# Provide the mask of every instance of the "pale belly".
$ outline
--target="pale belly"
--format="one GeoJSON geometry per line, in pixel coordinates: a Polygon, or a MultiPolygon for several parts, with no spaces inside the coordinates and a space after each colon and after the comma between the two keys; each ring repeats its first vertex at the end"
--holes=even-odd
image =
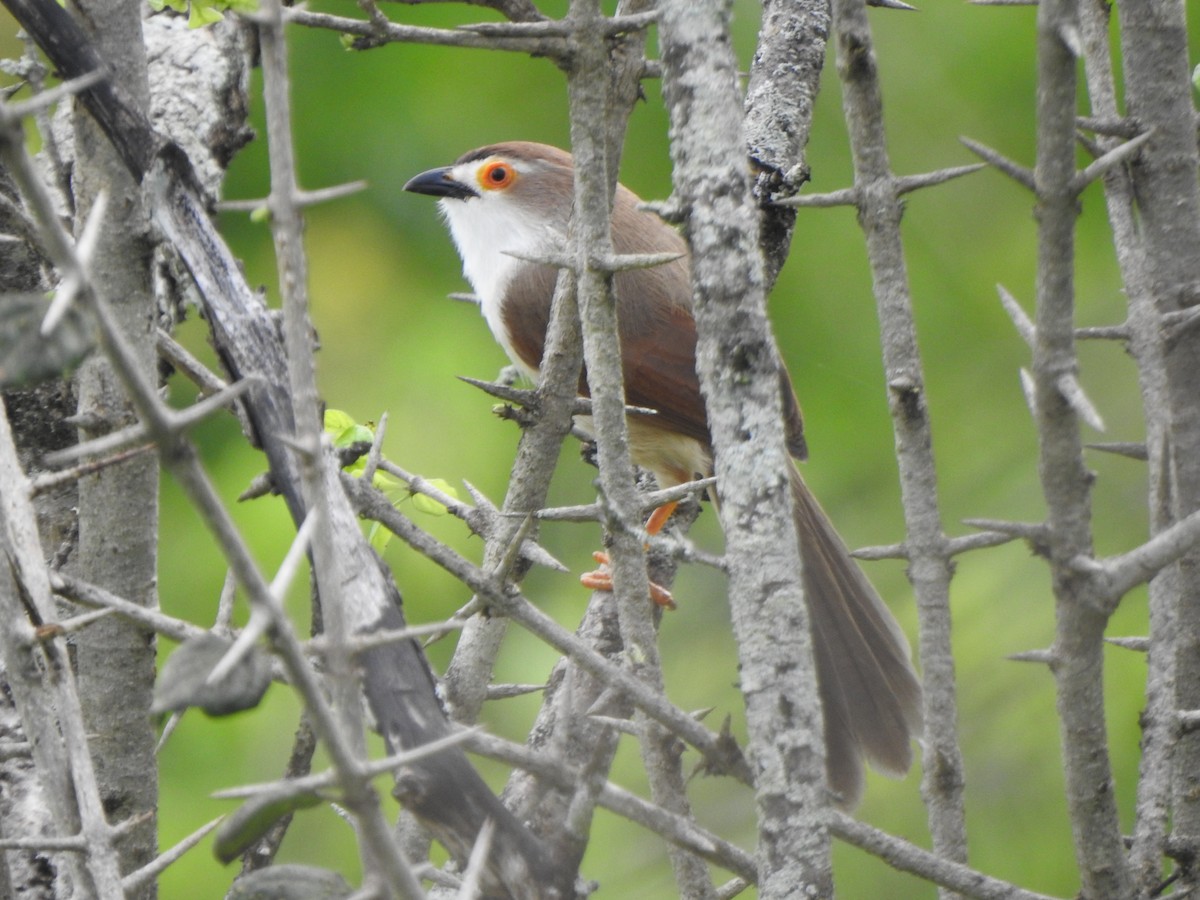
{"type": "MultiPolygon", "coordinates": [[[[644,417],[627,417],[630,452],[633,463],[652,472],[662,489],[690,481],[698,477],[706,477],[712,473],[712,458],[700,441],[694,438],[651,425],[644,417]]],[[[588,436],[594,436],[594,424],[591,416],[575,416],[575,422],[588,436]]]]}

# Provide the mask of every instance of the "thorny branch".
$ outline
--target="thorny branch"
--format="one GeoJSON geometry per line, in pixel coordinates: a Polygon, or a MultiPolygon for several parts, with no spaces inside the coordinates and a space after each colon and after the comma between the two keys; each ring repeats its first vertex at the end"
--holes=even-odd
{"type": "Polygon", "coordinates": [[[951,862],[967,862],[963,761],[958,739],[957,692],[951,643],[950,582],[953,572],[951,548],[942,528],[930,419],[900,227],[903,210],[898,183],[891,172],[883,116],[882,95],[865,4],[856,0],[834,0],[834,25],[838,56],[838,72],[844,85],[843,103],[855,166],[855,185],[858,219],[865,235],[881,329],[883,358],[905,516],[908,576],[915,590],[920,616],[920,652],[924,690],[923,791],[935,852],[951,862]]]}
{"type": "Polygon", "coordinates": [[[1043,0],[1038,9],[1038,158],[1034,176],[1039,219],[1036,336],[1033,365],[1036,418],[1040,441],[1040,473],[1048,510],[1048,540],[1056,599],[1056,634],[1053,652],[1068,799],[1074,825],[1075,850],[1085,893],[1097,896],[1129,896],[1131,887],[1113,794],[1103,702],[1103,631],[1108,617],[1089,601],[1087,583],[1071,565],[1073,559],[1092,556],[1090,489],[1092,480],[1084,465],[1078,413],[1061,388],[1063,375],[1076,373],[1073,270],[1076,206],[1074,178],[1076,66],[1078,17],[1074,0],[1043,0]]]}
{"type": "MultiPolygon", "coordinates": [[[[611,808],[672,841],[681,896],[722,896],[756,882],[764,896],[789,896],[802,881],[828,891],[828,832],[965,897],[1041,897],[966,868],[947,597],[952,554],[1020,536],[1049,555],[1059,602],[1055,647],[1029,655],[1054,667],[1080,873],[1088,896],[1147,896],[1155,889],[1172,810],[1178,813],[1174,850],[1185,856],[1196,835],[1188,714],[1185,634],[1188,559],[1197,538],[1194,462],[1173,457],[1171,427],[1190,426],[1190,355],[1187,276],[1197,248],[1170,243],[1196,226],[1156,219],[1155,191],[1196,201],[1194,116],[1147,88],[1143,9],[1121,17],[1130,82],[1130,115],[1117,114],[1103,13],[1093,0],[1044,0],[1039,6],[1040,116],[1038,165],[1030,170],[977,143],[967,146],[1038,196],[1041,251],[1037,325],[1014,317],[1035,351],[1030,390],[1042,437],[1042,475],[1050,512],[1047,523],[986,523],[994,532],[951,540],[941,533],[921,372],[899,239],[900,195],[975,169],[963,167],[905,179],[889,173],[870,39],[860,3],[839,1],[833,18],[843,65],[857,183],[845,191],[788,200],[806,176],[803,155],[826,23],[821,2],[798,8],[768,2],[742,120],[724,122],[703,148],[679,108],[713,94],[734,99],[722,4],[625,4],[613,19],[581,0],[563,21],[546,20],[528,0],[479,0],[513,21],[447,30],[398,26],[367,1],[368,21],[267,4],[257,19],[263,44],[273,185],[270,198],[285,304],[288,386],[277,342],[258,366],[229,310],[212,309],[216,339],[231,351],[229,388],[191,367],[218,394],[189,413],[169,412],[135,376],[75,253],[42,207],[38,232],[77,301],[94,309],[143,418],[137,431],[85,449],[95,453],[150,435],[217,535],[259,615],[270,618],[275,647],[331,755],[344,801],[359,820],[370,889],[421,897],[420,840],[410,833],[401,853],[369,791],[351,660],[397,648],[432,692],[432,680],[399,613],[395,591],[359,543],[345,495],[462,580],[491,613],[428,626],[466,628],[442,686],[455,718],[472,723],[485,699],[508,694],[489,682],[508,619],[546,640],[566,657],[546,692],[553,728],[599,737],[587,764],[569,766],[542,746],[519,748],[481,734],[467,736],[476,751],[529,771],[531,780],[514,777],[507,797],[526,820],[549,785],[570,801],[530,833],[509,819],[458,757],[444,757],[450,778],[484,812],[451,822],[423,816],[465,870],[461,884],[518,897],[528,876],[569,896],[594,807],[611,808]],[[661,17],[668,103],[676,114],[677,210],[700,230],[707,214],[691,159],[711,150],[734,173],[749,154],[756,167],[755,200],[778,202],[738,221],[751,249],[735,255],[756,298],[785,258],[794,206],[857,205],[876,278],[908,531],[905,543],[870,554],[907,558],[920,603],[929,728],[925,782],[936,856],[822,808],[819,765],[783,773],[783,788],[763,761],[777,733],[752,720],[753,775],[726,734],[712,732],[668,701],[655,666],[653,630],[642,599],[646,578],[637,520],[644,508],[618,444],[625,413],[618,382],[606,382],[605,270],[605,190],[611,190],[625,113],[605,108],[606,92],[630,91],[659,65],[641,58],[641,30],[661,17]],[[412,525],[365,485],[337,475],[321,446],[306,305],[301,209],[315,198],[296,184],[282,37],[285,22],[353,34],[362,49],[396,41],[547,55],[569,74],[576,155],[608,178],[580,179],[574,250],[565,254],[549,351],[504,507],[455,510],[489,539],[483,566],[474,566],[412,525]],[[1128,323],[1108,333],[1133,347],[1150,421],[1141,455],[1150,462],[1154,537],[1141,547],[1100,561],[1093,558],[1078,419],[1099,422],[1076,371],[1070,261],[1077,196],[1093,179],[1102,179],[1131,310],[1128,323]],[[200,417],[237,399],[244,404],[297,521],[309,510],[321,532],[313,558],[331,633],[303,647],[200,470],[183,432],[200,417]],[[1130,863],[1127,867],[1113,806],[1100,698],[1100,644],[1107,616],[1128,588],[1152,578],[1150,655],[1146,741],[1130,863]],[[528,562],[545,561],[528,530],[537,519],[610,517],[619,616],[610,597],[595,597],[578,635],[556,624],[515,589],[528,562]],[[758,859],[706,832],[691,818],[677,764],[659,765],[676,736],[699,748],[710,766],[796,803],[790,812],[762,802],[758,859]],[[595,389],[590,411],[600,420],[603,503],[576,511],[543,511],[549,474],[573,412],[584,344],[595,389]],[[640,739],[656,802],[644,801],[607,782],[608,766],[621,731],[640,739]],[[543,840],[563,821],[574,856],[569,871],[547,865],[543,840]],[[1084,47],[1094,117],[1075,117],[1073,64],[1084,47]],[[1073,159],[1076,126],[1095,129],[1097,161],[1077,173],[1073,159]],[[700,860],[724,866],[740,879],[715,889],[700,860]],[[331,676],[319,685],[306,656],[321,653],[331,676]],[[775,72],[815,67],[805,77],[780,82],[775,72]],[[803,829],[771,830],[816,810],[803,829]],[[494,860],[524,859],[517,879],[494,860]],[[1174,169],[1161,163],[1164,146],[1185,161],[1174,169]],[[809,41],[771,41],[783,33],[809,34],[809,41]],[[702,35],[687,31],[700,18],[712,26],[702,35]],[[632,667],[621,648],[644,649],[632,667]]],[[[111,852],[120,827],[106,824],[87,776],[87,757],[66,678],[54,683],[61,732],[28,742],[40,768],[72,773],[76,784],[54,783],[49,797],[65,835],[42,842],[106,897],[150,880],[182,847],[120,883],[111,852]]],[[[137,178],[152,171],[161,224],[179,244],[207,301],[226,291],[247,299],[230,257],[203,260],[188,243],[187,218],[203,219],[177,151],[148,130],[109,81],[88,84],[87,99],[137,178]]],[[[20,533],[27,482],[6,463],[2,495],[12,577],[1,580],[10,622],[42,617],[51,591],[124,614],[147,629],[184,641],[203,630],[74,579],[45,573],[40,552],[20,533]]],[[[48,672],[63,675],[61,629],[88,626],[78,619],[33,641],[25,626],[12,627],[5,659],[41,657],[48,672]]],[[[99,68],[100,59],[85,48],[59,63],[67,77],[99,68]]],[[[10,0],[43,27],[61,24],[61,15],[32,0],[10,0]]],[[[726,564],[737,587],[754,584],[738,564],[734,537],[726,564]]],[[[754,673],[754,636],[742,631],[743,678],[754,673]]],[[[395,730],[385,708],[383,730],[398,752],[415,741],[395,730]]],[[[750,199],[750,182],[731,175],[731,196],[750,199]]],[[[31,701],[47,684],[17,681],[31,701]]],[[[411,809],[422,809],[418,793],[402,780],[411,809]]],[[[385,687],[367,682],[376,713],[385,687]]],[[[1178,39],[1181,21],[1153,24],[1178,39]]],[[[11,152],[21,141],[6,130],[0,142],[11,152]]],[[[725,509],[738,505],[736,484],[725,509]]]]}
{"type": "Polygon", "coordinates": [[[830,842],[824,816],[827,803],[822,723],[796,530],[787,478],[792,462],[785,446],[776,346],[765,315],[766,275],[759,247],[759,222],[744,164],[746,149],[726,6],[718,2],[689,3],[664,1],[659,29],[664,68],[664,98],[671,116],[675,195],[692,254],[692,284],[697,327],[697,369],[707,409],[717,476],[722,487],[721,517],[725,527],[732,616],[742,678],[759,817],[759,891],[763,898],[781,898],[807,892],[823,897],[832,893],[830,842]]]}

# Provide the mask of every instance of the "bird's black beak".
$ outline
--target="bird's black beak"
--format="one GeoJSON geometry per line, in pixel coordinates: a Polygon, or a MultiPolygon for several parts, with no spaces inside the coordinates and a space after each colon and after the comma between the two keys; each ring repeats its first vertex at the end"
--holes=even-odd
{"type": "Polygon", "coordinates": [[[409,180],[404,187],[405,191],[433,196],[464,200],[479,196],[478,192],[454,178],[451,174],[451,167],[441,167],[421,173],[409,180]]]}

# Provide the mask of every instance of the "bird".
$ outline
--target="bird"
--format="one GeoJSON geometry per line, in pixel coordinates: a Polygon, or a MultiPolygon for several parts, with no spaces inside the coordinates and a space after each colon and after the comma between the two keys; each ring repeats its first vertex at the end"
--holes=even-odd
{"type": "MultiPolygon", "coordinates": [[[[793,463],[788,467],[823,717],[827,781],[837,805],[850,810],[864,793],[864,761],[887,776],[902,778],[912,766],[913,742],[922,732],[922,692],[905,633],[853,558],[793,463]]],[[[403,189],[436,198],[490,331],[516,367],[537,383],[558,271],[551,264],[532,261],[562,255],[573,209],[574,159],[564,150],[540,143],[516,141],[488,145],[463,154],[454,163],[415,175],[403,189]]],[[[672,260],[657,266],[616,272],[613,279],[627,406],[653,412],[627,414],[631,458],[636,465],[651,472],[663,489],[713,474],[712,443],[695,363],[696,338],[687,243],[678,231],[646,208],[636,194],[619,184],[614,194],[611,233],[614,253],[675,255],[672,260]]],[[[798,461],[808,457],[802,416],[787,368],[778,364],[784,407],[784,424],[789,452],[798,461]]],[[[646,526],[651,533],[662,527],[674,506],[654,511],[646,526]]],[[[581,376],[580,393],[587,396],[586,370],[581,376]]]]}

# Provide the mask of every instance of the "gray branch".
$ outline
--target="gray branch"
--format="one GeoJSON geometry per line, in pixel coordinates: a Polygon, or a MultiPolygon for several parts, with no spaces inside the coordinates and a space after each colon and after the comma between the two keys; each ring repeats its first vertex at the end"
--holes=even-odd
{"type": "MultiPolygon", "coordinates": [[[[657,648],[656,610],[648,600],[651,588],[638,522],[641,507],[630,452],[612,276],[617,264],[626,267],[613,251],[610,230],[611,207],[621,143],[642,67],[642,42],[625,44],[614,69],[604,36],[610,29],[595,0],[574,0],[567,20],[573,28],[575,49],[568,71],[572,148],[575,161],[575,210],[568,249],[577,281],[581,328],[596,439],[605,528],[624,663],[633,675],[659,693],[664,689],[657,648]]],[[[673,734],[638,711],[639,746],[655,804],[686,817],[690,810],[673,734]]],[[[711,880],[704,861],[672,845],[668,850],[680,895],[701,899],[713,897],[711,880]]],[[[590,819],[595,794],[582,792],[569,811],[567,826],[577,830],[590,819]]],[[[606,775],[612,752],[601,744],[592,779],[606,775]]]]}
{"type": "MultiPolygon", "coordinates": [[[[158,808],[154,721],[148,716],[155,675],[154,643],[128,621],[115,617],[88,629],[78,640],[74,656],[98,780],[115,819],[132,817],[158,808]]],[[[139,187],[94,120],[79,106],[73,118],[73,186],[77,235],[102,194],[108,201],[94,252],[88,262],[88,276],[95,290],[110,300],[113,318],[136,356],[136,366],[144,378],[156,379],[155,319],[156,305],[151,276],[152,248],[149,217],[139,187]]],[[[99,585],[149,608],[157,607],[158,459],[151,453],[79,481],[79,546],[70,566],[99,585]]],[[[111,78],[122,85],[131,101],[148,113],[150,102],[148,71],[139,0],[94,0],[83,5],[95,41],[111,64],[111,78]]],[[[81,429],[81,437],[96,437],[130,424],[136,416],[109,359],[97,353],[77,373],[78,414],[93,425],[81,429]]],[[[152,816],[137,827],[121,846],[125,872],[142,867],[157,856],[156,822],[152,816]]],[[[131,898],[153,898],[152,885],[130,892],[131,898]]]]}
{"type": "Polygon", "coordinates": [[[112,833],[104,815],[65,641],[38,642],[34,625],[54,618],[54,603],[36,527],[36,517],[28,499],[6,415],[0,414],[0,545],[5,569],[0,577],[0,608],[7,626],[0,630],[0,647],[8,689],[19,712],[54,828],[60,837],[81,836],[88,855],[67,852],[56,860],[69,874],[76,888],[86,895],[115,900],[122,898],[120,865],[112,833]]]}
{"type": "Polygon", "coordinates": [[[953,571],[952,550],[942,528],[929,413],[900,228],[903,207],[898,184],[890,169],[879,80],[865,4],[859,0],[834,0],[834,23],[844,107],[854,162],[859,221],[864,231],[881,329],[882,351],[905,516],[908,576],[915,590],[920,617],[920,654],[924,686],[923,793],[935,852],[954,863],[967,862],[963,761],[958,737],[955,669],[952,651],[949,588],[953,571]]]}
{"type": "Polygon", "coordinates": [[[1075,0],[1042,0],[1038,8],[1038,140],[1035,176],[1038,207],[1038,263],[1036,333],[1033,368],[1035,413],[1039,433],[1041,483],[1048,510],[1047,540],[1056,600],[1056,633],[1053,656],[1068,805],[1072,819],[1076,858],[1085,894],[1098,897],[1130,897],[1131,885],[1114,797],[1103,702],[1103,633],[1108,617],[1092,601],[1089,581],[1071,562],[1092,555],[1090,490],[1093,478],[1084,465],[1078,413],[1062,390],[1063,377],[1076,375],[1073,269],[1075,223],[1078,211],[1074,187],[1077,8],[1075,0]]]}
{"type": "MultiPolygon", "coordinates": [[[[1180,568],[1172,565],[1149,582],[1150,641],[1144,640],[1142,650],[1147,653],[1146,708],[1142,715],[1143,737],[1129,868],[1142,897],[1158,887],[1172,801],[1172,759],[1177,733],[1174,722],[1178,644],[1177,614],[1182,585],[1180,568]]],[[[1141,458],[1149,462],[1149,500],[1152,533],[1159,534],[1171,524],[1168,437],[1165,350],[1146,267],[1149,263],[1139,233],[1133,183],[1126,168],[1109,172],[1103,180],[1109,221],[1129,305],[1128,334],[1132,354],[1138,365],[1139,380],[1147,422],[1147,440],[1140,448],[1141,458]]],[[[1119,112],[1109,41],[1109,8],[1093,0],[1083,0],[1080,8],[1081,30],[1085,48],[1085,69],[1092,111],[1101,119],[1117,119],[1119,112]]],[[[1113,142],[1101,134],[1097,139],[1101,150],[1113,142]]]]}
{"type": "Polygon", "coordinates": [[[827,803],[821,714],[788,480],[791,461],[784,442],[777,351],[765,313],[764,268],[759,249],[758,216],[744,162],[745,151],[735,61],[729,41],[727,4],[715,1],[662,0],[660,28],[664,98],[670,112],[675,191],[692,252],[692,276],[698,335],[697,366],[706,402],[722,499],[721,518],[726,537],[730,596],[745,700],[760,826],[758,852],[760,897],[773,898],[831,894],[830,843],[823,812],[827,803]]]}
{"type": "MultiPolygon", "coordinates": [[[[1200,262],[1200,195],[1195,178],[1198,162],[1193,101],[1187,61],[1187,29],[1182,5],[1169,3],[1135,4],[1119,16],[1128,121],[1121,118],[1108,51],[1108,9],[1091,0],[1083,0],[1083,26],[1089,87],[1095,116],[1105,121],[1123,121],[1152,137],[1128,166],[1113,169],[1104,176],[1105,199],[1129,304],[1130,347],[1135,360],[1147,419],[1146,451],[1152,533],[1159,534],[1200,507],[1200,465],[1193,450],[1200,440],[1200,424],[1195,399],[1200,388],[1200,343],[1193,329],[1170,334],[1164,326],[1174,317],[1195,310],[1194,277],[1200,262]]],[[[1141,897],[1156,889],[1169,819],[1174,814],[1173,845],[1188,855],[1200,848],[1200,801],[1197,794],[1200,738],[1195,732],[1179,736],[1174,723],[1176,709],[1194,709],[1200,699],[1200,671],[1194,643],[1200,620],[1197,554],[1194,550],[1150,581],[1150,633],[1142,757],[1130,863],[1141,897]]],[[[1195,890],[1196,879],[1186,871],[1179,891],[1195,890]]],[[[1115,143],[1100,139],[1101,149],[1111,149],[1115,143]]]]}
{"type": "Polygon", "coordinates": [[[796,213],[777,202],[795,196],[809,176],[804,152],[808,142],[830,26],[829,0],[765,0],[758,39],[746,89],[744,125],[749,157],[755,170],[754,195],[762,207],[759,239],[764,261],[765,286],[768,293],[788,256],[796,213]]]}

